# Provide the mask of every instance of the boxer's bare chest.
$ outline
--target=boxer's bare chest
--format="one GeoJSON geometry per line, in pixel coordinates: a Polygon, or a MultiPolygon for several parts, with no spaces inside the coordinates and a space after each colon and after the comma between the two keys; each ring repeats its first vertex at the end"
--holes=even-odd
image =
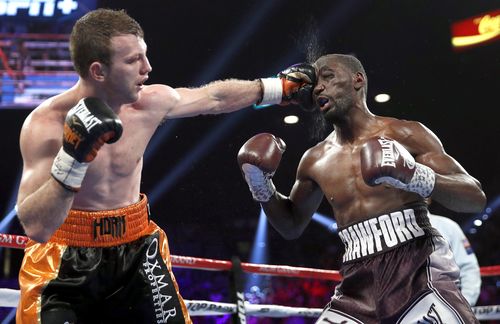
{"type": "Polygon", "coordinates": [[[123,126],[123,134],[117,142],[110,144],[104,144],[98,153],[94,161],[91,162],[88,169],[78,197],[75,201],[76,205],[80,206],[85,209],[95,208],[96,206],[109,208],[108,204],[111,202],[116,205],[121,206],[136,202],[139,193],[143,162],[142,158],[145,150],[157,125],[146,118],[140,113],[132,111],[128,113],[120,112],[119,116],[123,126]]]}

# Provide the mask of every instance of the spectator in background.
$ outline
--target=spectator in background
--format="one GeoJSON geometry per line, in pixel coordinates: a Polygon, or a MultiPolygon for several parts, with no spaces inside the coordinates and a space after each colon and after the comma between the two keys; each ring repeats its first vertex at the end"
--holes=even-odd
{"type": "Polygon", "coordinates": [[[23,94],[25,89],[25,85],[26,73],[32,72],[31,56],[28,49],[25,44],[24,40],[19,38],[15,40],[14,49],[11,54],[11,58],[13,58],[15,62],[16,80],[17,80],[16,89],[16,93],[23,94]]]}
{"type": "MultiPolygon", "coordinates": [[[[475,305],[479,296],[481,287],[481,281],[480,268],[475,254],[467,238],[458,223],[447,217],[436,215],[429,212],[429,218],[432,226],[438,230],[448,242],[454,256],[455,261],[460,269],[460,291],[471,306],[475,305]]],[[[429,198],[429,206],[431,202],[429,198]]]]}

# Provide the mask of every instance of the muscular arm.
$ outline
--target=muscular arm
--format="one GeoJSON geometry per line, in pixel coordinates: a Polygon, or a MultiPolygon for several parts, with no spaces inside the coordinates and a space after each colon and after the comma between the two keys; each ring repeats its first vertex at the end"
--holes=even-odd
{"type": "Polygon", "coordinates": [[[422,163],[427,165],[436,171],[436,183],[432,194],[432,198],[451,210],[458,212],[472,213],[479,212],[483,210],[486,202],[486,198],[484,193],[478,180],[468,174],[459,163],[450,156],[445,153],[441,154],[432,154],[430,153],[421,158],[422,163]]]}
{"type": "Polygon", "coordinates": [[[47,241],[53,233],[65,220],[73,200],[74,193],[65,189],[51,177],[50,170],[54,157],[61,145],[61,141],[55,138],[53,132],[47,131],[50,127],[46,120],[42,121],[39,117],[31,115],[26,121],[21,131],[20,142],[21,151],[23,158],[23,171],[17,199],[18,216],[27,236],[36,241],[43,242],[47,241]]]}
{"type": "Polygon", "coordinates": [[[486,202],[486,198],[479,181],[467,173],[467,172],[456,160],[446,153],[441,142],[434,133],[419,123],[414,123],[409,127],[410,135],[405,134],[406,138],[402,142],[407,145],[411,153],[415,155],[415,160],[432,168],[436,174],[436,181],[431,197],[439,203],[453,211],[470,213],[479,212],[484,208],[486,202]]]}
{"type": "Polygon", "coordinates": [[[261,82],[257,80],[253,81],[233,80],[216,81],[202,87],[193,89],[183,88],[177,89],[180,99],[168,115],[170,116],[180,114],[182,114],[182,117],[201,114],[215,114],[231,112],[250,106],[260,100],[262,93],[261,82]]]}
{"type": "Polygon", "coordinates": [[[211,82],[206,85],[196,88],[180,88],[174,89],[164,85],[154,85],[145,87],[140,96],[138,107],[147,107],[157,111],[161,116],[161,120],[175,118],[187,117],[205,114],[215,114],[232,112],[252,105],[257,102],[267,105],[279,104],[286,105],[292,103],[301,105],[304,109],[310,109],[312,97],[312,88],[316,78],[315,69],[311,64],[303,63],[293,65],[279,73],[277,78],[264,78],[252,81],[232,79],[211,82]]]}
{"type": "Polygon", "coordinates": [[[297,177],[292,189],[289,198],[278,192],[267,202],[261,204],[264,210],[268,219],[274,228],[286,239],[295,239],[301,235],[309,223],[314,213],[319,206],[323,198],[323,193],[318,185],[306,175],[306,171],[308,164],[307,152],[302,159],[297,172],[297,177]]]}
{"type": "Polygon", "coordinates": [[[200,115],[205,114],[215,114],[232,112],[252,105],[261,99],[262,93],[261,82],[257,80],[256,81],[234,80],[226,80],[224,81],[215,81],[198,88],[180,88],[174,89],[164,85],[153,85],[146,87],[141,95],[141,105],[157,111],[161,119],[167,119],[180,118],[200,115]]]}

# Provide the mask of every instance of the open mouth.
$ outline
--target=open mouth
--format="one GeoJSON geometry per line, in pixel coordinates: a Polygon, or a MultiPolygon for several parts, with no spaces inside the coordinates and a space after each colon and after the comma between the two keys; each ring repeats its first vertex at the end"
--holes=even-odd
{"type": "Polygon", "coordinates": [[[321,110],[329,103],[329,99],[324,97],[318,97],[317,100],[316,99],[318,105],[321,110]]]}
{"type": "Polygon", "coordinates": [[[145,82],[149,79],[147,77],[143,79],[138,83],[137,84],[138,87],[143,87],[145,82]]]}

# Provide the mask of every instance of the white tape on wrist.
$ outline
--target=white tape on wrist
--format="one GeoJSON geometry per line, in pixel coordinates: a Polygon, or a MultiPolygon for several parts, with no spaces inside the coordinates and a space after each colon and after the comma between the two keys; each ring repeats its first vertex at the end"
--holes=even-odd
{"type": "Polygon", "coordinates": [[[411,180],[407,185],[406,190],[417,193],[424,198],[426,198],[430,196],[434,188],[435,182],[435,172],[429,167],[420,163],[416,163],[416,169],[414,174],[411,180]]]}
{"type": "Polygon", "coordinates": [[[262,84],[263,91],[262,100],[257,104],[262,105],[267,105],[278,104],[282,102],[282,96],[283,90],[282,83],[281,79],[277,78],[261,78],[260,80],[262,84]]]}
{"type": "Polygon", "coordinates": [[[247,183],[254,199],[259,202],[268,202],[273,195],[277,191],[271,179],[274,173],[264,173],[261,169],[254,165],[246,163],[243,163],[242,167],[247,183]]]}
{"type": "Polygon", "coordinates": [[[415,163],[415,171],[410,182],[406,183],[392,177],[388,176],[382,177],[374,181],[377,184],[386,183],[393,187],[407,191],[413,192],[418,194],[424,198],[426,198],[430,196],[434,188],[435,182],[435,172],[430,168],[424,165],[419,163],[415,163]]]}
{"type": "Polygon", "coordinates": [[[51,173],[54,178],[66,186],[75,189],[79,189],[86,173],[89,163],[83,163],[79,162],[72,157],[64,151],[62,146],[54,160],[51,170],[51,173]]]}

